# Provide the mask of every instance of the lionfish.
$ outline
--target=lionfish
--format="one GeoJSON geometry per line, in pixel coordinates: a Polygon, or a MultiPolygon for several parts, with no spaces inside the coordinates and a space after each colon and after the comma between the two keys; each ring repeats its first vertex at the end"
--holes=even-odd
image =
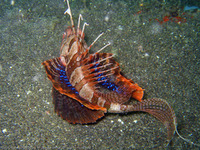
{"type": "Polygon", "coordinates": [[[69,3],[69,1],[67,0],[68,9],[64,13],[70,15],[71,24],[64,32],[60,50],[60,57],[48,60],[43,62],[47,75],[53,86],[52,91],[53,101],[56,113],[65,120],[73,124],[83,124],[94,123],[105,115],[105,113],[123,113],[137,111],[147,112],[155,117],[163,123],[167,129],[167,138],[168,144],[175,132],[177,123],[175,114],[172,108],[167,101],[158,98],[146,99],[142,100],[144,91],[138,84],[127,78],[122,75],[119,65],[113,58],[114,55],[110,53],[100,53],[104,48],[110,45],[109,43],[93,54],[89,53],[89,51],[93,45],[103,33],[99,35],[89,47],[87,45],[84,39],[84,30],[87,23],[84,23],[82,31],[80,28],[80,20],[83,19],[81,13],[79,16],[77,30],[75,28],[69,3]],[[139,101],[135,104],[128,104],[131,97],[139,101]]]}

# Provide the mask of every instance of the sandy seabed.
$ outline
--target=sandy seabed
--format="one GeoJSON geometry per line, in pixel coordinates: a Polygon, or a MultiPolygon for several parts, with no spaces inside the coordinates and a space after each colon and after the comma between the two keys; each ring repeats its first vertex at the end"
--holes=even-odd
{"type": "MultiPolygon", "coordinates": [[[[0,81],[1,85],[0,92],[1,117],[0,148],[5,149],[11,148],[30,149],[149,149],[153,148],[160,149],[164,148],[169,149],[197,149],[200,148],[184,141],[175,135],[168,147],[165,147],[166,136],[166,129],[160,122],[148,114],[144,113],[114,114],[106,114],[106,117],[92,125],[73,125],[63,120],[54,113],[54,107],[52,103],[51,90],[52,86],[50,81],[47,79],[44,68],[41,64],[45,60],[59,56],[59,48],[61,43],[63,31],[70,23],[69,16],[64,16],[63,13],[67,7],[63,1],[46,1],[33,0],[16,2],[12,5],[7,1],[1,2],[0,19],[0,81]]],[[[112,46],[107,48],[104,52],[110,52],[115,54],[115,58],[120,64],[123,73],[128,77],[145,89],[145,98],[151,98],[156,97],[166,99],[171,105],[176,113],[178,125],[178,130],[181,135],[196,143],[200,143],[200,106],[199,102],[200,92],[200,42],[199,38],[200,20],[200,11],[188,11],[184,12],[183,7],[188,3],[180,3],[172,0],[165,3],[155,0],[142,3],[138,0],[134,2],[124,1],[101,1],[96,2],[90,1],[76,1],[70,2],[75,24],[77,24],[78,15],[81,13],[85,21],[90,24],[85,31],[86,41],[89,45],[102,31],[106,34],[96,43],[90,52],[95,52],[108,42],[112,42],[112,46]],[[179,16],[186,19],[186,22],[176,22],[176,18],[172,18],[174,21],[167,21],[162,24],[155,20],[156,18],[161,21],[165,15],[172,15],[175,11],[179,16]]],[[[200,6],[197,2],[192,5],[200,6]]]]}

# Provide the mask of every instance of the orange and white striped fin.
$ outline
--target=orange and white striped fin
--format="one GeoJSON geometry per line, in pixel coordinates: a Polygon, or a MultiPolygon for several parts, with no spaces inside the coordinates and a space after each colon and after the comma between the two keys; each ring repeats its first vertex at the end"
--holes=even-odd
{"type": "Polygon", "coordinates": [[[80,94],[70,83],[65,71],[65,67],[62,64],[62,63],[59,56],[58,58],[52,59],[45,61],[42,63],[44,66],[48,77],[52,83],[54,88],[60,93],[65,95],[75,100],[76,100],[86,107],[93,110],[101,110],[105,112],[107,112],[107,109],[99,106],[95,104],[90,103],[90,102],[79,95],[80,94]]]}

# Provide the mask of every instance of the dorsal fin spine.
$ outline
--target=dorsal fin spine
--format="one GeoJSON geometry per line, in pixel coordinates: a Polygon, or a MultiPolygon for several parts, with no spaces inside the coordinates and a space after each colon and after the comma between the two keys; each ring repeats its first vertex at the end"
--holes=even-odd
{"type": "Polygon", "coordinates": [[[73,33],[74,35],[75,33],[75,28],[72,15],[71,10],[69,3],[69,1],[67,0],[63,0],[66,1],[67,1],[68,9],[63,13],[65,14],[69,14],[71,22],[73,33]]]}

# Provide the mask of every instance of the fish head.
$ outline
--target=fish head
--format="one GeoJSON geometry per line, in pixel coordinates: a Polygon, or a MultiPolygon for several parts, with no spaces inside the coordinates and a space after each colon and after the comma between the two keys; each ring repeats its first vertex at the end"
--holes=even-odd
{"type": "Polygon", "coordinates": [[[67,65],[67,61],[68,63],[76,54],[80,55],[85,52],[88,47],[84,39],[84,34],[80,29],[75,32],[74,33],[73,27],[70,26],[69,28],[68,26],[63,34],[63,37],[60,50],[60,55],[62,63],[65,67],[67,65]]]}

